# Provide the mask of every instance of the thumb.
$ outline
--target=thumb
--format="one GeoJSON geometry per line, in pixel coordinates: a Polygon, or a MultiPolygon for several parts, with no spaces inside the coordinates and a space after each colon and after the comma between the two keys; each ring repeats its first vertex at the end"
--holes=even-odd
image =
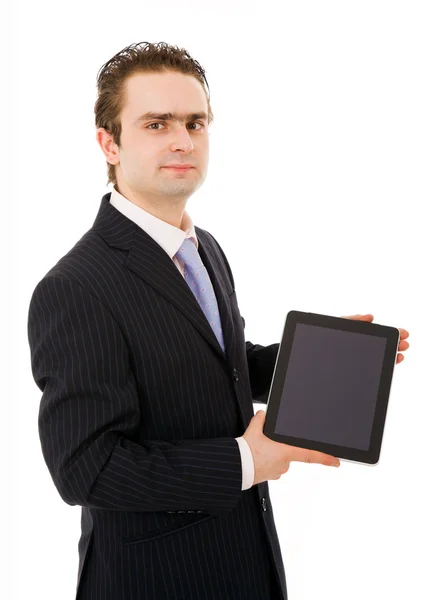
{"type": "Polygon", "coordinates": [[[266,414],[264,410],[259,410],[256,414],[255,416],[259,418],[257,419],[261,419],[264,418],[266,414]]]}

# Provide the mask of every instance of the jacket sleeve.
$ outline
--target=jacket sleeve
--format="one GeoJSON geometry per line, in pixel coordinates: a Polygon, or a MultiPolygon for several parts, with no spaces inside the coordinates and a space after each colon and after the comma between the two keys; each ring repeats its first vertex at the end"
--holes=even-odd
{"type": "MultiPolygon", "coordinates": [[[[246,351],[249,373],[251,391],[252,397],[254,402],[267,404],[273,374],[280,343],[275,343],[267,346],[263,346],[259,344],[253,344],[249,341],[246,341],[246,351]]],[[[243,323],[245,329],[245,321],[242,316],[243,323]]]]}
{"type": "Polygon", "coordinates": [[[135,379],[129,364],[129,353],[125,338],[113,316],[100,300],[75,282],[61,276],[46,276],[37,285],[31,297],[28,318],[28,333],[33,377],[42,394],[40,403],[38,423],[42,452],[53,481],[62,499],[68,504],[104,509],[148,511],[203,509],[214,515],[224,515],[236,505],[242,492],[242,470],[239,446],[234,437],[173,441],[146,440],[142,445],[128,438],[137,431],[141,417],[139,405],[144,399],[139,397],[135,379]]]}

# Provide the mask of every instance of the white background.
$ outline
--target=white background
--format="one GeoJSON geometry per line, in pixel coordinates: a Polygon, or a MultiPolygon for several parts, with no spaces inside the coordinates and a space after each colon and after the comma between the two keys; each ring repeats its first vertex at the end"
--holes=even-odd
{"type": "MultiPolygon", "coordinates": [[[[2,135],[4,148],[13,153],[14,168],[3,175],[2,209],[13,206],[13,227],[3,227],[4,258],[13,280],[14,303],[4,321],[14,348],[3,353],[10,365],[3,379],[3,405],[14,414],[3,413],[3,550],[14,548],[14,564],[1,576],[2,597],[73,600],[77,577],[81,508],[67,506],[56,491],[42,456],[36,424],[41,393],[31,376],[27,328],[28,301],[36,284],[91,226],[106,188],[106,161],[95,139],[94,108],[97,70],[114,54],[131,43],[164,41],[185,48],[206,69],[215,121],[211,127],[209,173],[203,185],[189,200],[186,207],[195,224],[210,231],[223,247],[232,268],[247,340],[265,345],[279,342],[287,311],[292,309],[338,316],[372,312],[376,323],[408,329],[411,347],[395,368],[380,464],[376,468],[343,462],[339,469],[293,462],[287,474],[269,484],[287,579],[289,600],[413,600],[425,598],[424,564],[425,548],[423,440],[424,422],[424,260],[423,225],[425,136],[424,35],[424,4],[419,1],[368,1],[228,2],[103,2],[16,2],[14,39],[6,54],[14,69],[13,80],[3,73],[3,96],[14,104],[2,119],[13,137],[2,135]]],[[[265,406],[254,404],[254,412],[265,406]]]]}

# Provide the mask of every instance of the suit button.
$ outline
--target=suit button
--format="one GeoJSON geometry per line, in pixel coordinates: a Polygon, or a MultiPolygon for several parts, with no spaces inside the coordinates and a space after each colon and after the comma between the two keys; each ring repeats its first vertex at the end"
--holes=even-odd
{"type": "Polygon", "coordinates": [[[263,511],[266,511],[267,510],[266,503],[266,498],[263,497],[261,501],[262,505],[263,511]]]}
{"type": "Polygon", "coordinates": [[[238,381],[238,374],[236,369],[234,367],[233,372],[233,377],[235,381],[238,381]]]}

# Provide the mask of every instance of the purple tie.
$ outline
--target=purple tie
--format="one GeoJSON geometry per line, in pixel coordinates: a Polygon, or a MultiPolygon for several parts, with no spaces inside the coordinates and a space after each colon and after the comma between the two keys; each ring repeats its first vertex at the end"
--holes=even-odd
{"type": "Polygon", "coordinates": [[[223,350],[225,352],[220,316],[216,298],[210,278],[206,268],[203,264],[195,244],[191,238],[186,238],[175,255],[183,262],[185,279],[203,311],[223,350]]]}

